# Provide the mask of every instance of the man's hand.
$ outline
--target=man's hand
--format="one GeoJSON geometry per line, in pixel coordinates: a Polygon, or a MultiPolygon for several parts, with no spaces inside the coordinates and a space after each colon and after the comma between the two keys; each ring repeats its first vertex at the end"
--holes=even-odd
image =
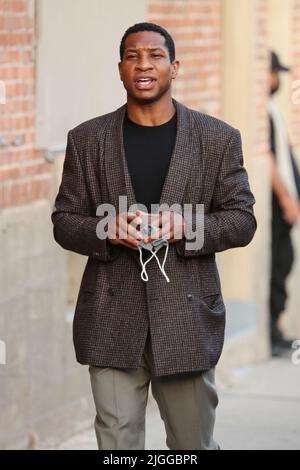
{"type": "Polygon", "coordinates": [[[118,214],[116,217],[112,218],[108,224],[108,237],[109,241],[113,244],[121,244],[137,251],[139,243],[143,238],[140,233],[135,227],[143,221],[137,216],[137,212],[127,212],[118,214]]]}
{"type": "Polygon", "coordinates": [[[283,211],[283,215],[284,219],[288,224],[293,225],[297,223],[300,217],[300,206],[299,201],[294,198],[290,196],[285,196],[281,201],[281,206],[283,211]]]}
{"type": "Polygon", "coordinates": [[[182,239],[184,235],[186,228],[186,222],[184,218],[180,213],[173,211],[168,211],[156,213],[147,214],[141,211],[137,211],[139,216],[144,217],[148,216],[148,223],[161,229],[151,236],[145,238],[144,240],[147,244],[152,240],[166,236],[170,243],[175,243],[182,239]]]}

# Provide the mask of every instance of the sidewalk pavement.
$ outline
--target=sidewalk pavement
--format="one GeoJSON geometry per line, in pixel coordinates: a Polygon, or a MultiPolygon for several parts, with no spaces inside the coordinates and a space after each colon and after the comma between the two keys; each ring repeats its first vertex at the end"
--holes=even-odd
{"type": "MultiPolygon", "coordinates": [[[[293,365],[289,356],[273,359],[263,364],[234,370],[232,384],[228,386],[220,383],[217,375],[217,385],[219,393],[219,402],[215,430],[215,437],[223,450],[272,449],[300,449],[300,365],[293,365]]],[[[146,450],[166,450],[164,425],[160,417],[157,405],[150,392],[146,418],[146,450]]],[[[92,427],[62,443],[57,449],[62,450],[84,450],[97,449],[96,441],[92,427]]]]}

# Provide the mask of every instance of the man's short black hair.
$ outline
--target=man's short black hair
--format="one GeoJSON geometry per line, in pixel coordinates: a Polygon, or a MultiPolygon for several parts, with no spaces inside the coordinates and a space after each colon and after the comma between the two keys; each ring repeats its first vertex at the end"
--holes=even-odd
{"type": "Polygon", "coordinates": [[[165,39],[166,43],[169,53],[170,61],[175,60],[175,45],[173,40],[170,34],[162,27],[156,24],[152,23],[143,22],[141,23],[137,23],[127,29],[124,34],[121,41],[120,46],[120,59],[122,62],[123,58],[125,45],[125,41],[128,36],[133,33],[145,31],[151,31],[156,32],[162,35],[165,39]]]}

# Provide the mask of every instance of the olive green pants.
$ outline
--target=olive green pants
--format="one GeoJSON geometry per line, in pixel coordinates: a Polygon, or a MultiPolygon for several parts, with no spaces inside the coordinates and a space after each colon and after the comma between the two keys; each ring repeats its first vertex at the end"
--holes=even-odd
{"type": "Polygon", "coordinates": [[[149,334],[139,368],[135,369],[108,367],[89,367],[92,390],[96,409],[95,429],[99,450],[137,450],[145,448],[145,419],[150,381],[152,394],[158,405],[159,411],[166,430],[166,446],[172,450],[208,450],[219,449],[218,445],[213,439],[213,431],[215,419],[215,412],[218,402],[214,379],[214,368],[204,372],[190,372],[158,377],[154,377],[151,373],[151,343],[149,334]]]}

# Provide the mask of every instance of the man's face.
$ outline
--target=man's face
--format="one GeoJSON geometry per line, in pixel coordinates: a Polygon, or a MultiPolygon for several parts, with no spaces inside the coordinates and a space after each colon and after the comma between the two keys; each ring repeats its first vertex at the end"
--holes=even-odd
{"type": "Polygon", "coordinates": [[[128,96],[132,97],[135,101],[143,103],[150,103],[158,100],[170,89],[171,85],[172,79],[176,78],[179,62],[175,60],[171,63],[169,56],[169,52],[164,38],[161,34],[150,31],[144,31],[131,34],[126,38],[122,62],[118,63],[120,76],[128,96]]]}
{"type": "Polygon", "coordinates": [[[279,72],[277,71],[272,71],[270,75],[270,93],[271,95],[277,92],[280,86],[279,72]]]}

